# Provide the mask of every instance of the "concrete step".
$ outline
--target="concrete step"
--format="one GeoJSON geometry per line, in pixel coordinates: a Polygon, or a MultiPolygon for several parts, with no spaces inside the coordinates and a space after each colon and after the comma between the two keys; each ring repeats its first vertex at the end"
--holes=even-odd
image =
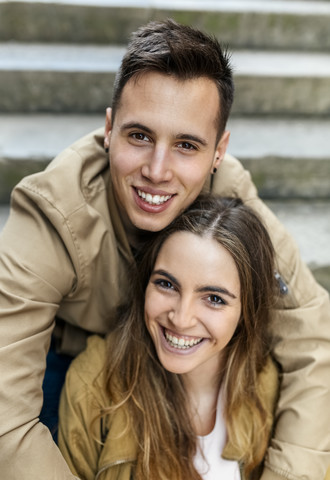
{"type": "Polygon", "coordinates": [[[9,215],[9,205],[0,205],[0,233],[5,224],[9,215]]]}
{"type": "MultiPolygon", "coordinates": [[[[330,120],[303,119],[239,117],[230,118],[228,126],[231,132],[229,152],[241,160],[250,171],[262,197],[281,199],[294,198],[317,199],[330,199],[330,146],[329,142],[330,120]]],[[[10,192],[14,185],[24,176],[44,168],[53,157],[80,137],[104,124],[104,115],[43,115],[39,114],[21,115],[0,115],[0,203],[5,203],[9,201],[10,192]]]]}
{"type": "MultiPolygon", "coordinates": [[[[85,112],[101,113],[111,101],[113,81],[125,48],[120,46],[71,45],[55,44],[29,44],[8,42],[0,44],[0,112],[68,112],[72,113],[85,112]]],[[[239,115],[303,115],[330,116],[330,53],[277,52],[249,51],[233,51],[232,58],[235,76],[236,92],[233,113],[239,115]]]]}
{"type": "MultiPolygon", "coordinates": [[[[308,264],[318,281],[330,292],[330,201],[311,201],[307,202],[299,201],[290,201],[284,202],[272,201],[267,202],[269,206],[293,236],[297,242],[300,249],[303,260],[308,264]]],[[[3,227],[7,219],[9,212],[9,205],[0,205],[0,232],[3,227]]]]}
{"type": "Polygon", "coordinates": [[[183,23],[192,24],[218,36],[225,42],[236,48],[296,49],[301,50],[330,50],[329,24],[330,20],[330,5],[328,1],[220,0],[135,0],[43,0],[38,2],[29,0],[14,1],[0,1],[0,41],[48,42],[125,44],[131,32],[147,21],[171,17],[183,23]]]}
{"type": "Polygon", "coordinates": [[[266,202],[286,228],[293,236],[297,242],[300,249],[302,259],[306,262],[311,269],[316,279],[330,292],[330,201],[268,201],[266,202]]]}
{"type": "Polygon", "coordinates": [[[330,198],[330,146],[329,142],[330,118],[324,119],[305,118],[239,117],[233,116],[228,123],[228,128],[231,132],[229,151],[240,160],[251,173],[260,195],[264,198],[330,198]]]}

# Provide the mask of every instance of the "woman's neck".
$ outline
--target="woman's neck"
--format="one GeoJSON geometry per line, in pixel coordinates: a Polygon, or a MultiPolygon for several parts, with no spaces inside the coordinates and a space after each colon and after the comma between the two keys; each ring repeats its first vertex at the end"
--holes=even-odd
{"type": "Polygon", "coordinates": [[[193,375],[192,373],[183,375],[183,379],[188,398],[188,407],[190,411],[191,420],[196,434],[200,436],[204,436],[210,433],[213,429],[215,424],[217,403],[220,387],[218,374],[210,378],[201,377],[200,375],[193,375]]]}

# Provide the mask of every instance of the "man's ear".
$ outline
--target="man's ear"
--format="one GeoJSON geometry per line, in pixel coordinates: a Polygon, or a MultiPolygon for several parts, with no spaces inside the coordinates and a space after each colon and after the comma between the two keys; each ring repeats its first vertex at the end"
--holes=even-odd
{"type": "Polygon", "coordinates": [[[212,168],[211,173],[214,173],[214,169],[217,169],[220,165],[225,155],[229,142],[230,135],[230,131],[226,129],[222,135],[217,145],[215,152],[214,160],[212,164],[212,168]]]}
{"type": "Polygon", "coordinates": [[[105,149],[109,149],[110,143],[110,137],[112,126],[112,110],[109,106],[106,110],[105,122],[104,139],[104,147],[105,149]]]}

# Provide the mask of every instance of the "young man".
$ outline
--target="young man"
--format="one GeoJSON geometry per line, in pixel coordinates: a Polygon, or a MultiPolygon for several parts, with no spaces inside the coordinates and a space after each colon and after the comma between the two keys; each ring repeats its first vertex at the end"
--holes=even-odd
{"type": "Polygon", "coordinates": [[[107,109],[105,133],[96,132],[84,138],[60,154],[45,171],[26,178],[14,189],[10,217],[0,239],[0,335],[2,347],[0,351],[1,375],[0,402],[0,466],[3,479],[73,478],[53,441],[49,430],[39,420],[43,400],[42,389],[47,351],[51,342],[63,353],[75,355],[84,348],[86,336],[91,333],[105,334],[116,319],[116,308],[129,294],[129,276],[134,260],[134,253],[150,231],[159,231],[169,223],[204,190],[224,195],[237,194],[261,214],[268,227],[277,253],[278,277],[281,293],[274,309],[272,324],[273,353],[283,369],[282,386],[277,413],[277,425],[269,449],[262,480],[274,480],[303,477],[312,480],[322,479],[330,461],[329,448],[330,440],[325,426],[329,424],[329,407],[328,368],[330,364],[330,314],[328,294],[318,286],[301,260],[296,246],[275,218],[258,197],[249,175],[235,159],[225,154],[229,138],[225,127],[233,97],[232,75],[228,59],[216,41],[195,30],[169,22],[148,24],[134,35],[116,80],[112,109],[107,109]]]}

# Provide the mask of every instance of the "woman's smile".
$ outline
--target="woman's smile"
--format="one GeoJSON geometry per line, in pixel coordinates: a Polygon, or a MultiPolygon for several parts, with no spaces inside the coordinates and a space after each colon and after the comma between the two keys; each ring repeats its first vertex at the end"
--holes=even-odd
{"type": "Polygon", "coordinates": [[[155,346],[159,360],[165,369],[174,373],[181,374],[197,373],[197,369],[202,376],[213,376],[218,370],[222,351],[234,334],[241,314],[240,287],[238,274],[235,262],[227,250],[212,239],[195,235],[189,232],[177,232],[169,237],[162,245],[146,290],[145,303],[145,321],[155,346]]]}
{"type": "Polygon", "coordinates": [[[168,347],[177,351],[176,353],[191,353],[195,351],[194,347],[199,346],[204,340],[204,338],[198,337],[193,337],[183,336],[176,333],[166,328],[160,327],[160,331],[163,336],[166,343],[164,345],[168,347]]]}

